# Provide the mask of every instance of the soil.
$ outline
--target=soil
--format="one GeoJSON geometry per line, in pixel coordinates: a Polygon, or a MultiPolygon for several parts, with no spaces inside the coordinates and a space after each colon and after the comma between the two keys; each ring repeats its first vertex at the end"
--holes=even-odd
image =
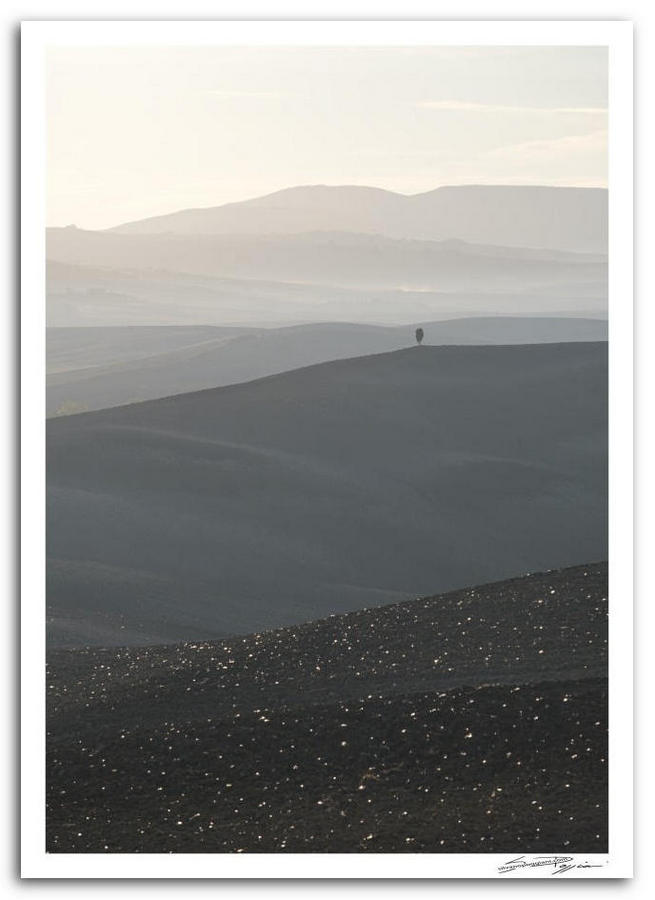
{"type": "Polygon", "coordinates": [[[47,851],[52,852],[606,852],[607,842],[607,565],[599,563],[539,574],[329,618],[294,627],[213,642],[165,646],[51,651],[48,661],[47,851]]]}

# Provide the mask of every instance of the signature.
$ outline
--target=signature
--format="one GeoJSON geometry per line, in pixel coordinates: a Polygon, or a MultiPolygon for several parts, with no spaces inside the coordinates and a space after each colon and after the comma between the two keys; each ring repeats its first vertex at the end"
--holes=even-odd
{"type": "Polygon", "coordinates": [[[574,857],[570,856],[559,856],[557,855],[528,857],[521,855],[505,863],[498,867],[499,874],[506,874],[524,868],[536,868],[541,867],[552,868],[551,875],[558,875],[563,874],[573,869],[578,869],[602,867],[604,863],[591,863],[587,861],[576,861],[574,857]]]}

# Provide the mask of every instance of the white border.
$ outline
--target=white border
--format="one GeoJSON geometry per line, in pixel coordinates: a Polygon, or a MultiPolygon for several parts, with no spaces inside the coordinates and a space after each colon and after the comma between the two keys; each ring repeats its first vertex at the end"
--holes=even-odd
{"type": "MultiPolygon", "coordinates": [[[[22,764],[21,875],[26,878],[490,878],[514,879],[515,875],[497,876],[497,868],[508,856],[492,854],[259,854],[253,856],[230,854],[45,854],[45,700],[43,666],[45,651],[45,545],[44,522],[45,474],[45,266],[45,105],[44,52],[47,45],[361,45],[607,45],[610,56],[609,126],[610,130],[610,436],[610,854],[583,857],[606,864],[603,868],[572,870],[565,878],[623,878],[632,876],[632,670],[632,497],[632,24],[628,22],[374,21],[259,21],[23,22],[21,46],[22,97],[21,252],[22,310],[21,365],[22,391],[22,537],[21,578],[24,601],[21,646],[22,702],[22,764]]],[[[547,877],[537,868],[518,873],[522,876],[547,877]]]]}

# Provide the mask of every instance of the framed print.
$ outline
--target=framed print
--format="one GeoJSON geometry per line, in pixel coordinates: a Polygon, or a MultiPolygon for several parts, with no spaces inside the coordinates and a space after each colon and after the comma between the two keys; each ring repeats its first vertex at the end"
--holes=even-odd
{"type": "Polygon", "coordinates": [[[23,470],[22,784],[24,877],[617,878],[631,875],[632,369],[632,25],[624,22],[262,21],[160,22],[26,22],[22,29],[22,292],[23,470]]]}

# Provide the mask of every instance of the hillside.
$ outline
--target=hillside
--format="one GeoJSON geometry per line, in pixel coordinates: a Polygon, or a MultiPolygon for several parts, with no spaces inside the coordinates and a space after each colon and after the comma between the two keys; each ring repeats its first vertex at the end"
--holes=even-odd
{"type": "Polygon", "coordinates": [[[607,565],[599,563],[529,576],[229,640],[146,648],[50,652],[48,660],[47,848],[49,852],[419,852],[587,853],[607,851],[607,565]]]}
{"type": "MultiPolygon", "coordinates": [[[[343,323],[325,323],[274,329],[191,327],[60,328],[47,330],[47,416],[99,409],[246,381],[322,362],[401,349],[413,345],[415,325],[399,328],[343,323]]],[[[607,321],[598,319],[519,317],[504,316],[423,323],[426,343],[434,345],[518,344],[570,341],[601,341],[607,339],[607,321]]]]}
{"type": "Polygon", "coordinates": [[[260,277],[241,279],[185,274],[178,271],[148,270],[72,264],[49,260],[47,264],[47,327],[115,326],[190,326],[270,327],[297,324],[332,322],[355,322],[372,324],[407,325],[418,320],[429,321],[466,316],[519,315],[607,317],[607,283],[552,284],[532,290],[518,284],[509,291],[492,291],[487,283],[474,292],[410,290],[404,285],[397,289],[387,286],[374,290],[333,285],[266,281],[260,277]]]}
{"type": "Polygon", "coordinates": [[[469,244],[459,241],[400,240],[376,235],[353,234],[348,232],[316,232],[286,235],[142,235],[89,231],[73,228],[52,228],[47,231],[47,258],[64,263],[146,271],[171,269],[172,259],[176,271],[207,277],[268,280],[278,282],[317,283],[364,289],[408,288],[415,290],[458,291],[501,291],[569,288],[577,284],[600,288],[607,279],[607,262],[603,256],[469,244]]]}
{"type": "Polygon", "coordinates": [[[248,383],[54,420],[48,422],[48,626],[54,644],[148,644],[249,632],[536,570],[606,556],[606,344],[573,343],[506,347],[423,347],[318,365],[248,383]]]}
{"type": "Polygon", "coordinates": [[[312,231],[347,231],[379,234],[402,239],[440,240],[455,238],[470,242],[600,253],[607,252],[607,190],[597,189],[518,186],[463,186],[443,187],[418,195],[404,195],[369,187],[316,185],[295,187],[250,200],[211,208],[186,210],[117,226],[112,232],[124,234],[289,234],[312,231]]]}

